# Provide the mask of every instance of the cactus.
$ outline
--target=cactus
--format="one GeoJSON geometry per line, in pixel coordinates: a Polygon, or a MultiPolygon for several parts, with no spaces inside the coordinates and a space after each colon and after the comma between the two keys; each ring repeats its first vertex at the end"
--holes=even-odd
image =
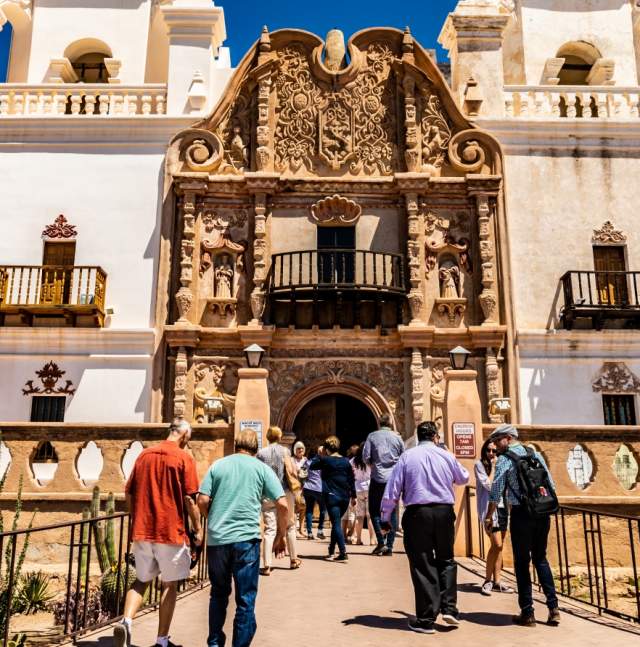
{"type": "MultiPolygon", "coordinates": [[[[82,525],[81,538],[81,543],[83,546],[80,559],[80,572],[81,582],[84,582],[87,568],[88,554],[88,543],[90,528],[90,524],[86,524],[82,525]]],[[[89,508],[84,508],[82,512],[82,521],[88,521],[91,517],[91,512],[89,508]]]]}

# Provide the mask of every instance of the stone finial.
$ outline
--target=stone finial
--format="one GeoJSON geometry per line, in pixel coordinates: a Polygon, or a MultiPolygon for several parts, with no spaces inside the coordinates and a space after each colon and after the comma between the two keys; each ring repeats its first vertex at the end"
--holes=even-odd
{"type": "Polygon", "coordinates": [[[265,24],[262,29],[259,41],[259,50],[262,52],[267,52],[271,51],[271,44],[269,32],[268,28],[265,24]]]}
{"type": "Polygon", "coordinates": [[[403,52],[409,54],[413,53],[414,49],[414,40],[410,30],[409,26],[406,26],[404,31],[402,45],[403,52]]]}
{"type": "Polygon", "coordinates": [[[332,71],[337,72],[345,67],[345,58],[346,50],[344,36],[343,32],[338,29],[332,29],[327,34],[325,48],[325,66],[332,71]]]}

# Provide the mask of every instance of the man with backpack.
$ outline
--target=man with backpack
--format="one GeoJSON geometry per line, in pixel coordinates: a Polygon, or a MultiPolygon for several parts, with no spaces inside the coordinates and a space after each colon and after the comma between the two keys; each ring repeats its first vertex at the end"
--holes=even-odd
{"type": "Polygon", "coordinates": [[[557,626],[560,621],[556,592],[552,574],[546,555],[548,535],[550,528],[550,515],[557,511],[558,505],[554,484],[543,457],[538,453],[519,442],[517,429],[511,424],[503,424],[498,426],[490,436],[496,446],[499,457],[496,463],[494,479],[491,488],[489,504],[484,522],[489,528],[493,523],[493,515],[503,495],[510,507],[510,530],[520,610],[520,614],[513,616],[514,624],[527,627],[536,627],[534,612],[529,562],[533,561],[549,610],[547,625],[557,626]]]}

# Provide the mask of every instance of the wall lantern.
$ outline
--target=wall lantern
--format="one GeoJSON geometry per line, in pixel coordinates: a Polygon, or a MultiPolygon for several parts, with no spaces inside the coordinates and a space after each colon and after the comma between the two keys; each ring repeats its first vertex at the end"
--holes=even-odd
{"type": "Polygon", "coordinates": [[[248,366],[251,368],[256,368],[260,367],[265,350],[261,347],[254,343],[244,349],[244,352],[248,366]]]}
{"type": "Polygon", "coordinates": [[[457,346],[457,347],[450,351],[449,352],[450,363],[453,370],[465,370],[470,353],[470,352],[461,346],[457,346]]]}

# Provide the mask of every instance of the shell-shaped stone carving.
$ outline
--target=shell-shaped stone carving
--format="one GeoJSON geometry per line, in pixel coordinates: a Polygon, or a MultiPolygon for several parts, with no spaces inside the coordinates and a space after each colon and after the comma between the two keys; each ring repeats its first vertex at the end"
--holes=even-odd
{"type": "Polygon", "coordinates": [[[356,224],[362,212],[361,206],[352,200],[337,194],[320,200],[311,206],[311,216],[313,221],[318,225],[347,226],[351,226],[356,224]]]}

